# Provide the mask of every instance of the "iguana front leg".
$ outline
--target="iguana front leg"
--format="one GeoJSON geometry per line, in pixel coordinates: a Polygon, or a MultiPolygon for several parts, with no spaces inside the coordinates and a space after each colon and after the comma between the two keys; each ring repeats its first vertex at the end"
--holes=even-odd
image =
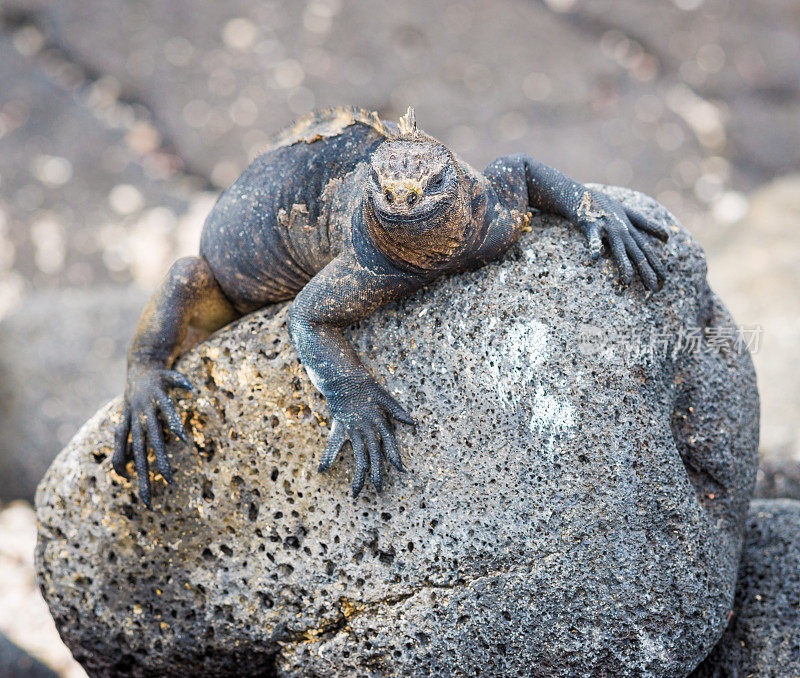
{"type": "Polygon", "coordinates": [[[374,379],[342,334],[343,328],[367,316],[380,307],[421,287],[424,281],[416,276],[395,270],[391,267],[365,268],[353,254],[344,254],[331,262],[308,283],[295,299],[290,314],[290,332],[301,361],[314,385],[325,397],[332,419],[330,438],[319,468],[323,471],[329,468],[346,442],[351,443],[356,463],[352,486],[354,498],[362,490],[369,467],[374,486],[379,493],[383,488],[382,451],[393,466],[402,471],[403,467],[394,434],[388,423],[391,418],[410,424],[415,422],[398,402],[374,379]]]}
{"type": "Polygon", "coordinates": [[[158,471],[169,484],[173,482],[159,414],[163,417],[169,431],[188,443],[180,417],[165,389],[172,387],[193,390],[191,382],[182,374],[170,369],[190,325],[208,332],[214,331],[240,316],[221,291],[205,260],[199,257],[186,257],[176,261],[143,311],[128,353],[127,380],[120,422],[115,433],[115,450],[112,461],[113,469],[127,479],[126,464],[133,457],[138,478],[140,498],[148,508],[151,503],[151,488],[147,455],[148,440],[154,452],[158,471]]]}
{"type": "MultiPolygon", "coordinates": [[[[524,154],[503,156],[490,164],[484,172],[501,200],[506,203],[521,199],[529,207],[564,217],[581,228],[587,238],[592,260],[596,260],[601,254],[603,240],[607,243],[620,272],[623,282],[627,284],[632,280],[635,267],[647,289],[656,290],[667,274],[645,233],[666,241],[670,234],[662,225],[653,222],[604,193],[588,188],[564,174],[524,154]]],[[[505,233],[505,225],[500,224],[498,233],[493,234],[492,241],[496,247],[507,246],[516,239],[517,234],[505,233]]]]}

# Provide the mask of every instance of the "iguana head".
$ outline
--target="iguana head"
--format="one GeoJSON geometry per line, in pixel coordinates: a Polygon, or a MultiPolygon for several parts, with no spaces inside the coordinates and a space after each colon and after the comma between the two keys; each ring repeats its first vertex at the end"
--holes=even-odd
{"type": "Polygon", "coordinates": [[[416,128],[413,111],[410,107],[408,113],[400,119],[397,132],[389,136],[373,153],[366,193],[367,226],[377,245],[387,255],[423,269],[435,268],[454,254],[463,240],[469,225],[469,212],[461,169],[454,155],[442,144],[416,128]]]}

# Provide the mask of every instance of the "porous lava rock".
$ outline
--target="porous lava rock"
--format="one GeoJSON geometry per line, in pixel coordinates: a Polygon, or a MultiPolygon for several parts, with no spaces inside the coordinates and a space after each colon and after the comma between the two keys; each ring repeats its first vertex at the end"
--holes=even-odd
{"type": "Polygon", "coordinates": [[[800,675],[800,502],[788,499],[757,500],[752,503],[745,531],[745,538],[732,618],[722,640],[691,678],[737,678],[751,676],[762,678],[792,678],[800,675]]]}
{"type": "Polygon", "coordinates": [[[315,471],[327,438],[326,407],[301,369],[286,328],[288,305],[278,305],[248,316],[184,355],[176,365],[198,385],[199,394],[180,401],[195,446],[171,445],[178,486],[155,485],[153,511],[144,510],[132,486],[110,472],[111,445],[121,403],[113,401],[90,420],[55,461],[36,495],[39,532],[37,563],[43,592],[66,644],[92,676],[589,676],[686,676],[707,655],[722,633],[731,610],[744,522],[757,468],[758,398],[750,356],[737,340],[731,317],[707,285],[704,254],[654,200],[628,190],[608,189],[649,216],[669,223],[674,236],[661,250],[670,275],[663,289],[651,295],[638,283],[622,287],[609,260],[592,264],[582,235],[560,219],[534,216],[531,229],[502,261],[439,281],[409,298],[382,309],[349,331],[359,354],[419,423],[396,428],[409,472],[390,471],[382,496],[370,488],[355,501],[350,497],[351,459],[346,452],[325,476],[315,471]]]}

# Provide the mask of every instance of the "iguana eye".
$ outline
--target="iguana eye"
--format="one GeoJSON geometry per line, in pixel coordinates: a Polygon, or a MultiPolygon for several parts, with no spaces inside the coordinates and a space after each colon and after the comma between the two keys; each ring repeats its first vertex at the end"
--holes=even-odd
{"type": "Polygon", "coordinates": [[[428,183],[427,189],[431,191],[437,191],[441,189],[444,183],[444,170],[431,179],[428,183]]]}

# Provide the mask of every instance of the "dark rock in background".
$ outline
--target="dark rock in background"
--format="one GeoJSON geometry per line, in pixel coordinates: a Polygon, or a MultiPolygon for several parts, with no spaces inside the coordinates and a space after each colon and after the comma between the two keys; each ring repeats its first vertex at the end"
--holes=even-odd
{"type": "Polygon", "coordinates": [[[10,641],[7,637],[0,633],[0,677],[5,678],[57,678],[58,674],[53,671],[10,641]]]}
{"type": "Polygon", "coordinates": [[[0,323],[0,500],[32,499],[39,481],[58,452],[99,405],[123,391],[125,376],[125,354],[139,315],[146,301],[146,295],[136,288],[108,287],[91,290],[68,290],[44,292],[30,296],[26,304],[0,323]]]}
{"type": "Polygon", "coordinates": [[[800,502],[792,500],[757,500],[752,503],[747,523],[732,620],[722,639],[706,661],[692,674],[692,678],[790,678],[800,675],[800,502]]]}
{"type": "Polygon", "coordinates": [[[764,499],[777,499],[784,498],[800,500],[800,465],[796,462],[776,462],[762,461],[758,472],[756,490],[756,497],[764,499]]]}
{"type": "MultiPolygon", "coordinates": [[[[559,219],[534,218],[532,229],[502,262],[437,282],[411,298],[375,313],[353,332],[357,350],[420,424],[397,429],[409,473],[390,473],[383,495],[368,491],[355,502],[348,495],[352,461],[345,452],[330,474],[315,471],[327,437],[326,408],[300,367],[285,328],[286,304],[253,314],[190,352],[178,364],[200,388],[196,399],[179,402],[196,440],[194,449],[171,445],[178,486],[155,485],[153,511],[144,511],[131,484],[111,475],[110,456],[119,400],[98,412],[56,460],[36,496],[40,535],[36,560],[42,588],[64,640],[91,675],[182,676],[190,673],[346,676],[361,675],[445,676],[685,675],[707,655],[726,625],[732,604],[744,520],[757,469],[758,401],[750,355],[737,349],[731,317],[707,286],[704,254],[677,224],[663,252],[671,276],[657,294],[620,286],[610,261],[590,264],[582,235],[559,219]]],[[[655,218],[669,220],[665,210],[640,194],[615,192],[655,218]]]]}

